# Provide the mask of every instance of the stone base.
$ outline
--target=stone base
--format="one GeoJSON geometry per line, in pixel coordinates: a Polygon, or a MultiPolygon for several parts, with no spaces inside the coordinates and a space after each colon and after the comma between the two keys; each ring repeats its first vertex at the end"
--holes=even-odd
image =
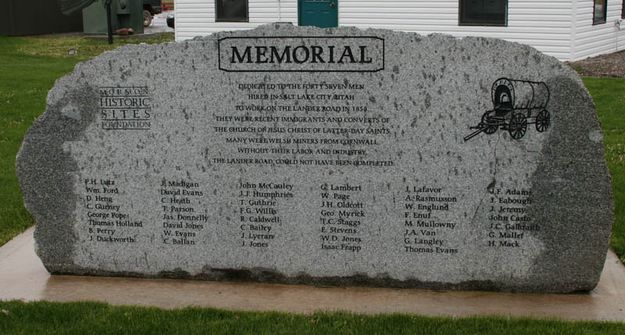
{"type": "Polygon", "coordinates": [[[321,287],[298,285],[261,284],[244,282],[210,282],[183,280],[97,277],[75,276],[50,276],[34,252],[33,228],[3,246],[0,252],[0,300],[55,301],[61,302],[78,301],[96,301],[119,305],[132,305],[151,306],[169,309],[196,306],[234,310],[291,312],[296,313],[312,313],[316,311],[343,311],[366,314],[393,313],[407,313],[434,316],[470,316],[477,315],[550,318],[577,320],[625,321],[625,268],[610,250],[598,287],[588,294],[520,294],[484,292],[431,291],[427,290],[349,287],[321,287]]]}

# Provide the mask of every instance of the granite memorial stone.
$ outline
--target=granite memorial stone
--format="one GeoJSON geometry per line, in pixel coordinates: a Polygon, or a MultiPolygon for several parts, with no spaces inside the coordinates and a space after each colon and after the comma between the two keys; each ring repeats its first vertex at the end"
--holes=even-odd
{"type": "Polygon", "coordinates": [[[273,23],[250,31],[220,33],[180,43],[126,46],[77,65],[72,73],[58,80],[48,96],[46,112],[35,122],[25,138],[16,164],[26,206],[36,219],[36,251],[50,273],[63,274],[258,280],[292,283],[357,284],[405,287],[551,292],[591,290],[597,283],[604,264],[613,216],[610,178],[604,158],[602,135],[591,98],[576,74],[568,66],[527,46],[488,38],[465,38],[349,28],[326,30],[273,23]]]}

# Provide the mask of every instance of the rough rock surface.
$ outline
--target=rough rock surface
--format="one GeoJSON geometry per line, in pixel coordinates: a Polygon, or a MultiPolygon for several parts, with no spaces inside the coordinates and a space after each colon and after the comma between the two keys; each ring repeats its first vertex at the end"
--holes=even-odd
{"type": "Polygon", "coordinates": [[[225,32],[187,42],[123,47],[78,65],[72,73],[58,80],[48,97],[47,110],[28,131],[16,163],[26,206],[36,219],[37,253],[51,273],[211,279],[246,279],[266,281],[549,292],[591,290],[599,280],[614,216],[610,180],[604,159],[602,136],[591,98],[576,74],[569,67],[527,46],[486,38],[465,38],[349,28],[326,30],[275,24],[241,32],[225,32]]]}

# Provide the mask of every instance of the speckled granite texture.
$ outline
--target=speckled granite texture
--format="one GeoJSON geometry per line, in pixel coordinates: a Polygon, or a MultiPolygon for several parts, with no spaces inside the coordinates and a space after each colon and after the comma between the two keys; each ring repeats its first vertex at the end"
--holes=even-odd
{"type": "Polygon", "coordinates": [[[237,279],[280,282],[545,292],[589,291],[596,285],[603,266],[613,219],[610,179],[604,158],[602,136],[591,98],[576,74],[564,64],[527,46],[486,38],[465,38],[349,28],[327,30],[273,24],[248,31],[226,32],[181,43],[126,46],[78,65],[72,73],[58,80],[48,97],[46,112],[33,124],[18,155],[17,168],[26,206],[37,221],[36,242],[38,255],[51,273],[209,279],[237,279]]]}

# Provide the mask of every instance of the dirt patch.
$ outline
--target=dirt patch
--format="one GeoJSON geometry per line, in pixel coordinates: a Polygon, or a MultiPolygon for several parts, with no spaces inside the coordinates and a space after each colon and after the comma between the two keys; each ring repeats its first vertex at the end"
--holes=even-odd
{"type": "Polygon", "coordinates": [[[572,62],[566,62],[582,76],[603,77],[616,77],[625,78],[625,51],[618,52],[585,59],[580,61],[572,62]]]}

